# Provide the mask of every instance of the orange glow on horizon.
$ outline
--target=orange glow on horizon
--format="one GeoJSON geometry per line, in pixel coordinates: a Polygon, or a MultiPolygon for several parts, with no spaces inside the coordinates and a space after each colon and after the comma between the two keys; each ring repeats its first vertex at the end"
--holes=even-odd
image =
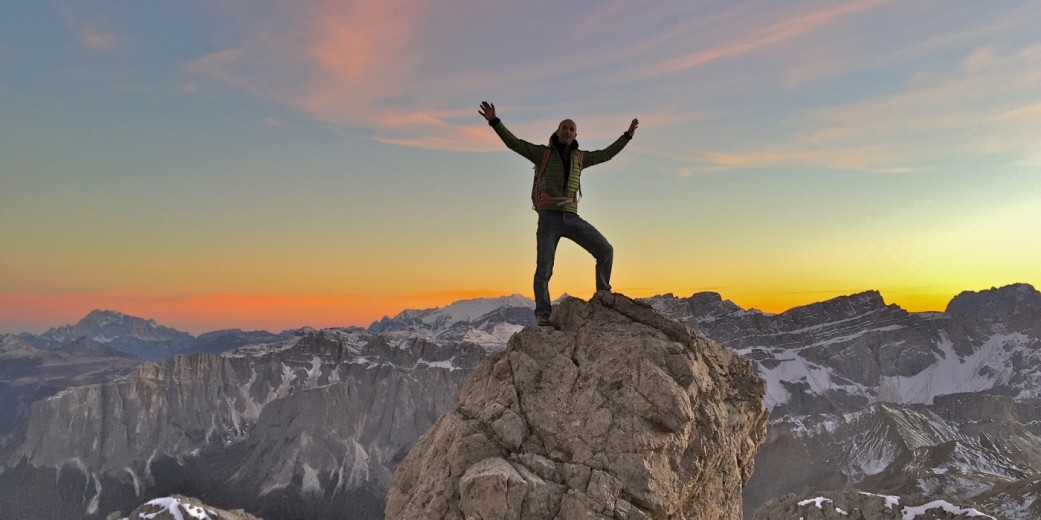
{"type": "MultiPolygon", "coordinates": [[[[794,308],[821,302],[843,296],[848,296],[853,293],[828,292],[824,293],[783,294],[748,298],[728,298],[723,294],[723,299],[729,299],[743,308],[748,309],[753,308],[773,314],[779,314],[794,308]]],[[[888,305],[896,304],[905,311],[912,312],[941,312],[945,310],[948,303],[956,295],[947,293],[909,294],[895,299],[889,296],[886,291],[880,291],[884,302],[888,305]]]]}
{"type": "MultiPolygon", "coordinates": [[[[459,300],[505,296],[510,292],[487,289],[474,289],[378,295],[371,294],[311,295],[247,294],[224,292],[203,294],[165,293],[127,290],[96,293],[50,294],[0,294],[0,313],[4,318],[0,325],[11,333],[29,332],[40,333],[51,328],[75,323],[94,309],[114,310],[128,315],[155,320],[160,324],[197,335],[223,329],[264,330],[275,332],[308,326],[318,328],[352,326],[365,327],[385,316],[394,316],[406,309],[424,309],[444,306],[459,300]]],[[[790,309],[854,293],[826,292],[781,293],[772,295],[728,294],[723,290],[704,289],[685,293],[673,293],[681,299],[706,290],[721,293],[722,297],[744,308],[778,314],[790,309]]],[[[881,291],[886,304],[895,304],[910,312],[943,311],[954,294],[935,292],[891,291],[902,295],[896,299],[881,291]]],[[[668,291],[633,290],[632,297],[648,297],[668,291]]],[[[586,298],[592,295],[576,292],[575,296],[586,298]]]]}
{"type": "Polygon", "coordinates": [[[457,300],[501,296],[504,292],[478,289],[389,295],[259,295],[224,292],[203,294],[154,293],[139,291],[112,291],[100,293],[46,294],[0,294],[0,313],[4,319],[0,325],[12,332],[42,332],[50,328],[76,323],[94,309],[112,310],[133,316],[156,320],[158,324],[197,334],[224,329],[265,330],[276,332],[308,326],[317,328],[349,326],[367,326],[387,315],[393,316],[406,309],[418,309],[442,306],[457,300]]]}

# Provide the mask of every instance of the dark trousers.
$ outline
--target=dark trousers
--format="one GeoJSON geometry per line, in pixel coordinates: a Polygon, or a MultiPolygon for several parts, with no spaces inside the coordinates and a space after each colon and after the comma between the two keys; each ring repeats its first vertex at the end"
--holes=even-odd
{"type": "Polygon", "coordinates": [[[590,224],[574,213],[552,210],[538,210],[539,217],[537,233],[537,258],[534,279],[534,291],[536,304],[535,315],[549,315],[551,311],[551,303],[548,286],[552,274],[557,246],[561,237],[570,239],[591,254],[596,260],[595,274],[597,291],[611,291],[610,280],[613,262],[613,248],[603,235],[590,224]]]}

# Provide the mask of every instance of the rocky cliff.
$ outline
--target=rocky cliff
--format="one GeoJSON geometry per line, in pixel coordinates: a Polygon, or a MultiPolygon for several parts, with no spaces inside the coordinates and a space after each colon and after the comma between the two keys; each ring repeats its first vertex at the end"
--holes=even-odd
{"type": "Polygon", "coordinates": [[[748,357],[767,384],[766,403],[772,409],[768,440],[757,456],[757,472],[745,488],[745,509],[750,512],[768,499],[792,492],[801,497],[815,490],[853,487],[882,495],[955,496],[959,504],[983,504],[1010,520],[1035,520],[1030,508],[1041,466],[1041,293],[1025,283],[977,292],[963,292],[951,301],[946,312],[912,313],[886,303],[876,291],[840,297],[773,315],[741,308],[713,293],[699,293],[685,299],[666,294],[648,300],[653,307],[748,357]]]}
{"type": "Polygon", "coordinates": [[[328,329],[243,348],[223,356],[195,354],[142,365],[124,377],[104,383],[70,388],[32,405],[25,438],[0,469],[0,518],[101,518],[106,511],[125,510],[151,494],[186,493],[226,508],[244,507],[272,518],[370,518],[382,512],[382,502],[394,467],[423,430],[454,405],[466,373],[486,354],[482,347],[470,344],[437,344],[411,334],[375,334],[359,329],[328,329]]]}
{"type": "Polygon", "coordinates": [[[69,388],[109,381],[126,374],[145,361],[86,338],[81,338],[54,350],[35,349],[27,340],[13,335],[0,336],[0,461],[9,460],[18,444],[24,441],[32,403],[52,396],[69,388]]]}
{"type": "Polygon", "coordinates": [[[475,368],[460,394],[459,405],[422,436],[398,468],[387,500],[386,519],[466,518],[741,519],[741,489],[752,473],[755,452],[765,439],[767,411],[762,401],[765,386],[745,359],[622,295],[600,292],[589,302],[568,298],[554,310],[553,319],[559,330],[528,326],[510,340],[507,349],[493,354],[475,368]]]}

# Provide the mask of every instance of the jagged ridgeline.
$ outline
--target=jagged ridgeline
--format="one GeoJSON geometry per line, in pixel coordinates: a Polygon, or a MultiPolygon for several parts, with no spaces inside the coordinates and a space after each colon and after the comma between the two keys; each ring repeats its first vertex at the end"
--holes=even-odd
{"type": "MultiPolygon", "coordinates": [[[[265,518],[384,518],[384,502],[395,470],[417,439],[443,415],[456,409],[460,389],[474,367],[532,321],[532,301],[517,296],[459,302],[439,309],[407,311],[364,328],[301,330],[280,333],[225,331],[202,335],[177,350],[202,352],[148,363],[115,348],[149,333],[112,313],[93,314],[87,328],[56,343],[37,342],[32,335],[0,335],[0,518],[104,518],[114,510],[125,513],[157,497],[186,493],[224,510],[242,509],[265,518]]],[[[842,297],[774,315],[740,307],[714,293],[646,298],[651,307],[746,357],[767,383],[765,401],[770,411],[767,439],[755,457],[755,469],[742,494],[747,519],[766,501],[792,494],[794,506],[831,490],[851,488],[881,496],[900,496],[904,505],[925,504],[911,497],[938,499],[1010,520],[1041,519],[1041,294],[1025,283],[956,296],[945,312],[908,313],[872,292],[842,297]]]]}

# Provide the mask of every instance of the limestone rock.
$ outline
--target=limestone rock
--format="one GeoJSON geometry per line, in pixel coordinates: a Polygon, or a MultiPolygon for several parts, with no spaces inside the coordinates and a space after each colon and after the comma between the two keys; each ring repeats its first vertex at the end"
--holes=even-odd
{"type": "Polygon", "coordinates": [[[623,295],[600,292],[589,302],[571,298],[556,307],[552,319],[560,330],[528,326],[511,339],[506,350],[492,354],[475,368],[460,395],[459,405],[423,435],[398,468],[387,500],[386,519],[645,519],[741,519],[741,488],[752,474],[754,453],[765,440],[767,411],[763,403],[764,384],[745,359],[623,295]]]}

